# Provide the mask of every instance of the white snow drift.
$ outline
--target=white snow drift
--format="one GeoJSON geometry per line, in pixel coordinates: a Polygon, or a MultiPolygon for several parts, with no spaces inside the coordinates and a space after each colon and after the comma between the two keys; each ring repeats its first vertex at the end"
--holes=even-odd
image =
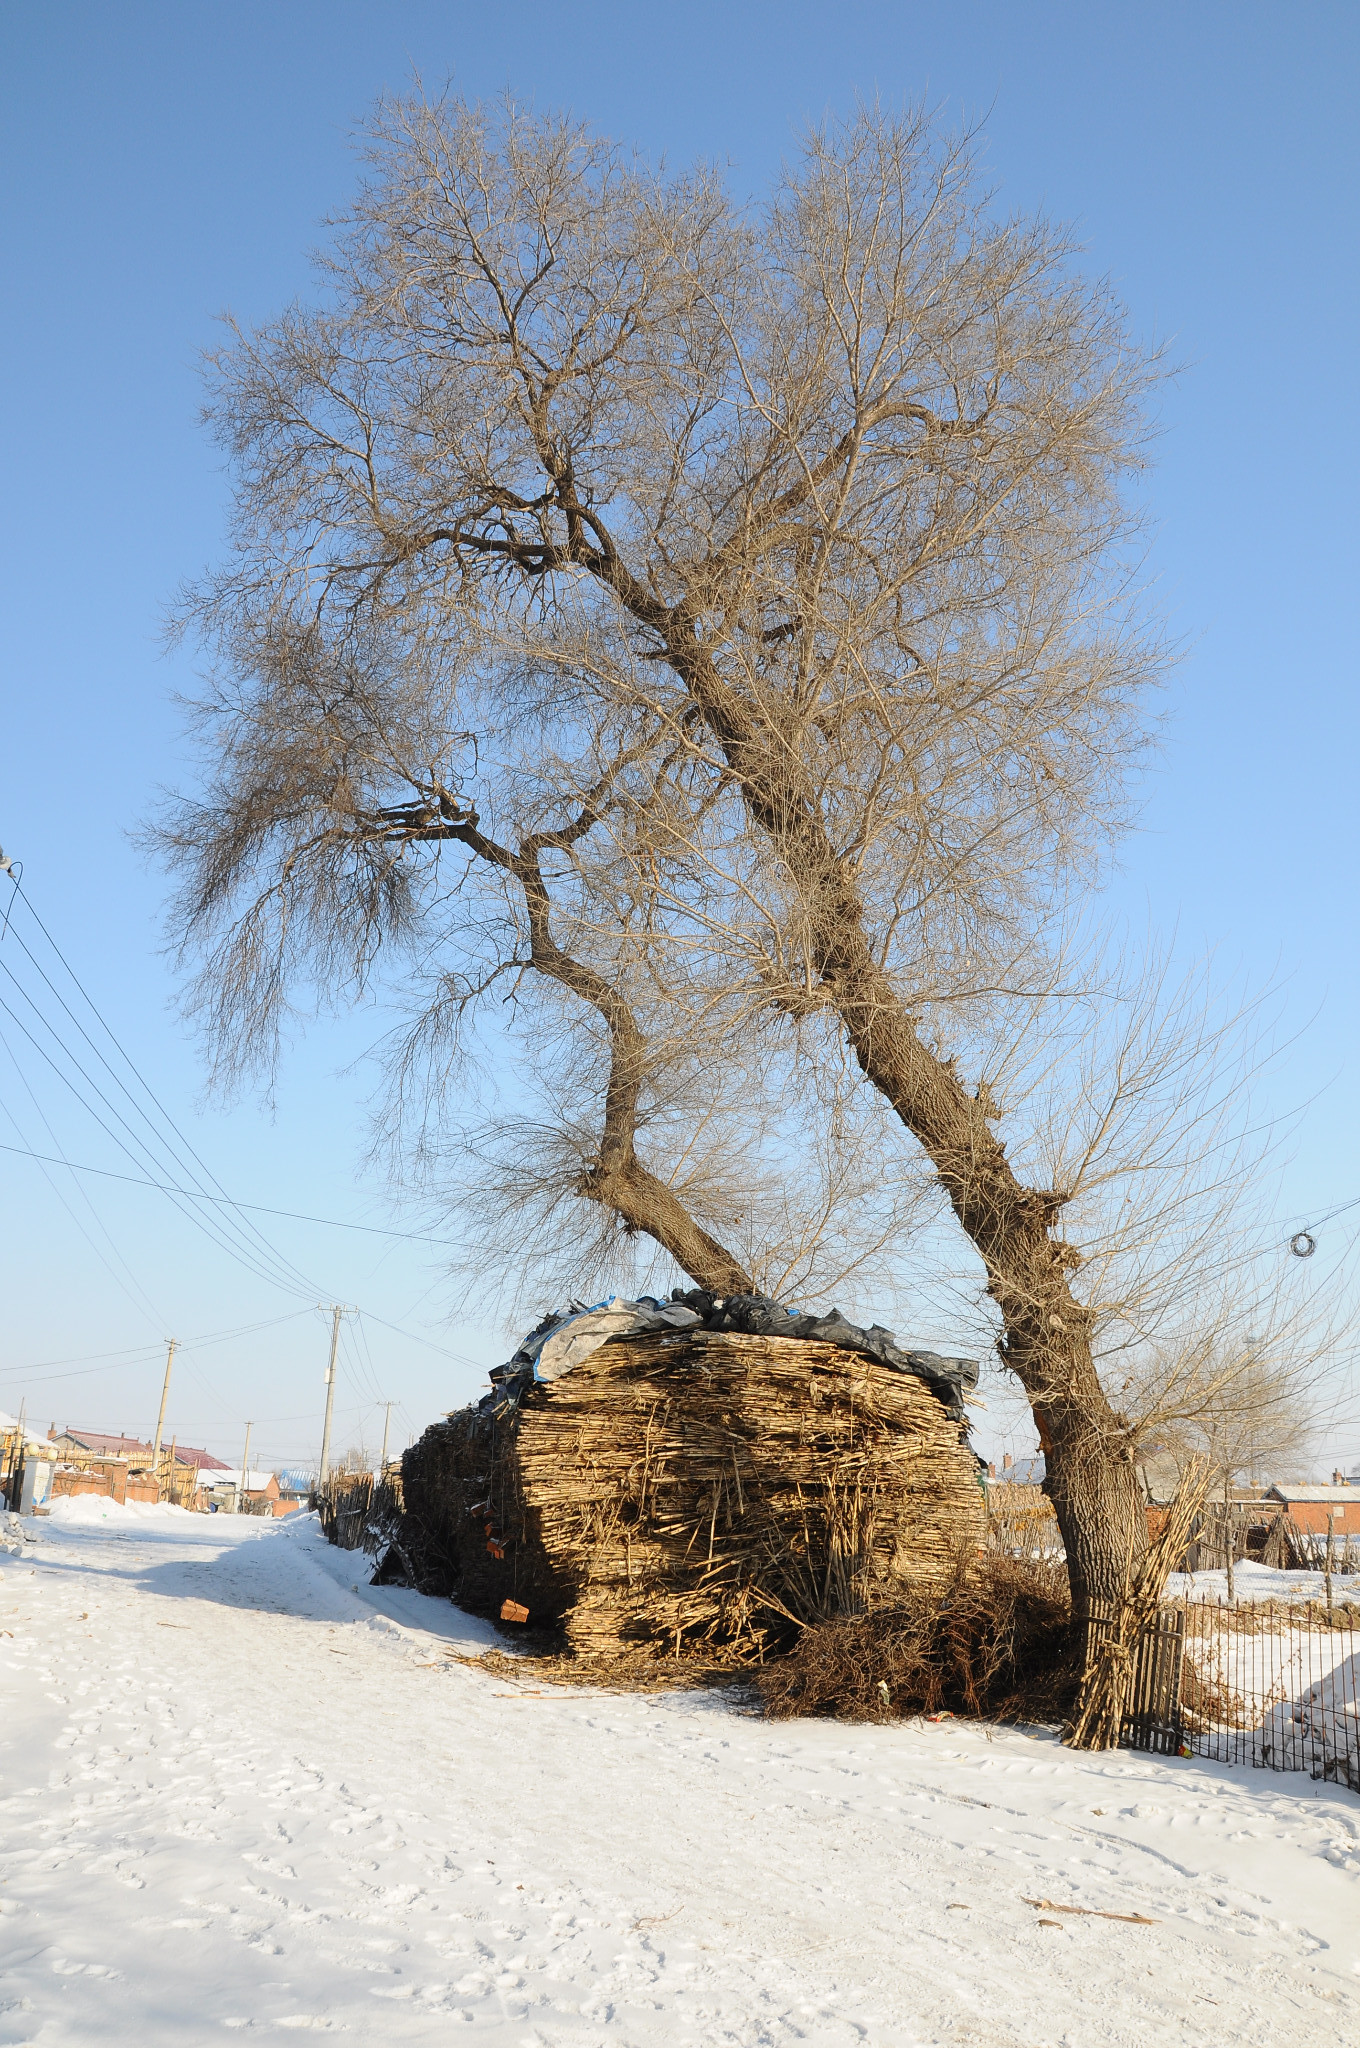
{"type": "Polygon", "coordinates": [[[491,1631],[439,1601],[353,1589],[362,1561],[322,1546],[314,1525],[76,1503],[37,1528],[0,1534],[0,2048],[189,2048],[235,2037],[330,2031],[357,2044],[484,2042],[499,2048],[747,2048],[779,2043],[1101,2048],[1102,2043],[1333,2046],[1360,2031],[1360,1798],[1306,1777],[1131,1755],[1073,1756],[1048,1735],[960,1727],[766,1725],[728,1695],[607,1696],[479,1670],[491,1631]],[[1056,1911],[1141,1914],[1151,1925],[1056,1911]]]}

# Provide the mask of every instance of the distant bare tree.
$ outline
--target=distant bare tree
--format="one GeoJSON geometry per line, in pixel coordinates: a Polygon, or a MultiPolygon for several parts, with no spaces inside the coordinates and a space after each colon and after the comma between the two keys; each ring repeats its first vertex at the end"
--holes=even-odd
{"type": "Polygon", "coordinates": [[[212,418],[229,451],[241,496],[235,559],[187,602],[185,617],[226,650],[269,631],[396,632],[412,653],[457,644],[478,681],[477,733],[537,721],[562,760],[578,754],[578,722],[641,749],[674,809],[663,831],[617,845],[661,869],[671,938],[701,934],[743,984],[758,953],[762,1001],[841,1048],[916,1143],[980,1261],[1002,1324],[1002,1352],[1039,1418],[1077,1606],[1117,1596],[1146,1540],[1129,1427],[1108,1402],[1093,1356],[1093,1313],[1069,1281],[1080,1257],[1062,1232],[1069,1188],[1021,1177],[998,1134],[999,1108],[980,1074],[964,1079],[958,1024],[1045,922],[1051,891],[1087,874],[1122,817],[1124,773],[1148,729],[1142,694],[1159,661],[1128,554],[1137,527],[1122,488],[1140,458],[1143,401],[1156,372],[1108,292],[1077,277],[1064,236],[1039,221],[997,217],[966,148],[925,118],[868,111],[813,133],[763,209],[741,211],[711,174],[669,178],[568,123],[417,100],[384,104],[371,127],[370,177],[333,247],[324,304],[235,339],[217,360],[212,418]]]}
{"type": "Polygon", "coordinates": [[[1237,1355],[1204,1360],[1203,1371],[1206,1387],[1190,1429],[1224,1501],[1227,1544],[1227,1587],[1229,1600],[1235,1597],[1234,1558],[1230,1512],[1233,1487],[1242,1479],[1258,1480],[1263,1472],[1273,1472],[1277,1479],[1289,1476],[1284,1467],[1307,1457],[1314,1430],[1310,1363],[1295,1356],[1272,1357],[1259,1343],[1241,1345],[1237,1355]]]}

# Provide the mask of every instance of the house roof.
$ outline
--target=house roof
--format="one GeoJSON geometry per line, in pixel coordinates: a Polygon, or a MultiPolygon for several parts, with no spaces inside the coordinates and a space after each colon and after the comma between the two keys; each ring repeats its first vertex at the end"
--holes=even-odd
{"type": "Polygon", "coordinates": [[[1279,1499],[1286,1503],[1317,1504],[1360,1504],[1360,1488],[1353,1485],[1308,1485],[1276,1484],[1267,1489],[1267,1496],[1279,1499]]]}
{"type": "MultiPolygon", "coordinates": [[[[199,1487],[211,1488],[221,1485],[239,1486],[242,1476],[240,1467],[216,1467],[200,1471],[199,1487]]],[[[245,1474],[245,1489],[247,1493],[267,1491],[271,1482],[277,1483],[275,1475],[272,1471],[248,1469],[245,1474]]]]}
{"type": "Polygon", "coordinates": [[[107,1457],[150,1457],[152,1448],[150,1442],[133,1437],[68,1427],[59,1434],[96,1455],[107,1457]]]}
{"type": "Polygon", "coordinates": [[[280,1469],[277,1473],[281,1490],[286,1493],[296,1493],[301,1494],[310,1492],[315,1482],[316,1475],[312,1467],[280,1469]]]}
{"type": "MultiPolygon", "coordinates": [[[[83,1447],[94,1455],[104,1457],[151,1458],[152,1446],[149,1440],[69,1426],[62,1431],[53,1433],[83,1447]]],[[[185,1445],[175,1445],[175,1464],[230,1472],[233,1468],[204,1449],[185,1445]]],[[[170,1444],[162,1442],[162,1452],[168,1455],[170,1444]]]]}
{"type": "Polygon", "coordinates": [[[997,1464],[994,1483],[1036,1486],[1041,1484],[1045,1476],[1046,1467],[1044,1457],[1039,1455],[1014,1459],[1011,1465],[997,1464]]]}

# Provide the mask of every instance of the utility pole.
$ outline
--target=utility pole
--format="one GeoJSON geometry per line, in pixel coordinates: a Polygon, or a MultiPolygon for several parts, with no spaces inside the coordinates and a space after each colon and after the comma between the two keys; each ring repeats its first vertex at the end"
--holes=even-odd
{"type": "Polygon", "coordinates": [[[160,1495],[160,1481],[159,1462],[164,1422],[174,1354],[177,1347],[177,1339],[167,1339],[168,1347],[162,1393],[155,1432],[152,1455],[152,1471],[157,1483],[157,1499],[160,1495]]]}
{"type": "Polygon", "coordinates": [[[14,1480],[20,1469],[23,1456],[23,1445],[25,1430],[26,1398],[21,1400],[15,1433],[12,1442],[5,1479],[5,1497],[7,1506],[17,1509],[17,1500],[11,1501],[10,1496],[14,1489],[14,1480]]]}
{"type": "Polygon", "coordinates": [[[386,1467],[390,1421],[390,1414],[393,1402],[389,1401],[385,1404],[385,1418],[378,1478],[381,1479],[386,1467]]]}
{"type": "Polygon", "coordinates": [[[244,1512],[244,1500],[247,1486],[250,1437],[253,1423],[248,1420],[246,1427],[240,1488],[238,1493],[237,1506],[237,1513],[244,1512]]]}
{"type": "Polygon", "coordinates": [[[318,1478],[318,1485],[324,1484],[328,1476],[339,1330],[342,1316],[353,1311],[340,1305],[332,1305],[332,1333],[329,1363],[326,1375],[327,1390],[318,1478]]]}

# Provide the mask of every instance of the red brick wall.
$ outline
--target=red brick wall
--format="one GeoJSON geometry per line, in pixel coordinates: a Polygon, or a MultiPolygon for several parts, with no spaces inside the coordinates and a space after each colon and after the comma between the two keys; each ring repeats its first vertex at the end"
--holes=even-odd
{"type": "MultiPolygon", "coordinates": [[[[1329,1504],[1308,1502],[1287,1503],[1287,1509],[1300,1531],[1326,1536],[1328,1527],[1329,1504]]],[[[1338,1539],[1347,1536],[1360,1537],[1360,1496],[1355,1502],[1338,1503],[1332,1506],[1333,1526],[1338,1539]]]]}

